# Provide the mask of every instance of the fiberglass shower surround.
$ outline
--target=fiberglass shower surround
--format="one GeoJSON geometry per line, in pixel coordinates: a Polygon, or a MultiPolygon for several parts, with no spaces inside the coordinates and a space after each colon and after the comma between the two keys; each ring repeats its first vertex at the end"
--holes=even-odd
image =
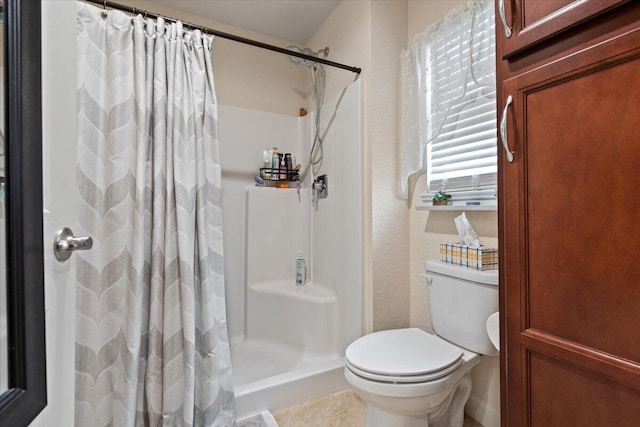
{"type": "Polygon", "coordinates": [[[327,197],[315,209],[311,204],[311,172],[302,183],[299,202],[296,188],[255,187],[251,178],[255,173],[265,146],[278,144],[280,151],[291,152],[299,159],[310,150],[314,136],[314,111],[303,118],[226,106],[219,106],[223,187],[225,264],[227,311],[237,411],[239,418],[258,410],[278,410],[347,387],[343,374],[343,356],[347,345],[361,334],[361,181],[353,178],[361,174],[360,151],[361,147],[360,82],[355,82],[340,96],[327,100],[321,120],[323,126],[336,111],[332,126],[324,138],[325,154],[322,172],[328,174],[335,185],[327,197]],[[300,249],[307,261],[308,279],[305,286],[296,286],[295,263],[300,249]],[[248,151],[256,153],[255,158],[246,155],[248,151]]]}

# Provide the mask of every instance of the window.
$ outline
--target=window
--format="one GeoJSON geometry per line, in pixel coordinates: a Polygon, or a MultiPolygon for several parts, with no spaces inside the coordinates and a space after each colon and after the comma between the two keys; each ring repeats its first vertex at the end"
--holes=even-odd
{"type": "Polygon", "coordinates": [[[480,189],[496,189],[497,163],[495,66],[495,31],[492,7],[485,7],[466,15],[454,25],[443,26],[436,36],[433,61],[427,70],[432,87],[427,91],[428,121],[440,128],[431,128],[430,143],[427,147],[427,170],[430,193],[442,189],[449,191],[480,189]]]}
{"type": "Polygon", "coordinates": [[[496,94],[495,85],[495,32],[493,2],[472,1],[451,11],[443,20],[431,26],[414,40],[412,47],[403,53],[403,73],[405,85],[403,159],[403,179],[417,169],[426,173],[430,194],[442,189],[448,192],[485,189],[492,194],[497,185],[496,94]],[[419,125],[411,125],[410,120],[420,121],[419,125]]]}

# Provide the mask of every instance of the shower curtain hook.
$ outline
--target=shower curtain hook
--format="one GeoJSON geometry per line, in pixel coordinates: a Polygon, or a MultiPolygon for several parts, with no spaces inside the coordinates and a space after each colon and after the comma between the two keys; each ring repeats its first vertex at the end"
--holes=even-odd
{"type": "Polygon", "coordinates": [[[107,4],[107,0],[104,0],[103,5],[103,11],[101,13],[101,17],[104,18],[102,19],[107,18],[108,14],[106,10],[107,4]]]}

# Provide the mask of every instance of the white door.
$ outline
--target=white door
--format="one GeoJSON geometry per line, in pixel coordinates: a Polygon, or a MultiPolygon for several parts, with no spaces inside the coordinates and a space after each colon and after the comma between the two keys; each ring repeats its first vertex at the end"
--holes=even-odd
{"type": "Polygon", "coordinates": [[[78,229],[75,211],[76,201],[75,173],[76,151],[76,1],[42,0],[42,76],[43,98],[43,178],[45,274],[46,340],[48,405],[31,425],[39,427],[62,427],[73,426],[74,396],[75,330],[75,255],[62,264],[53,257],[53,238],[57,229],[66,226],[74,231],[78,229]]]}

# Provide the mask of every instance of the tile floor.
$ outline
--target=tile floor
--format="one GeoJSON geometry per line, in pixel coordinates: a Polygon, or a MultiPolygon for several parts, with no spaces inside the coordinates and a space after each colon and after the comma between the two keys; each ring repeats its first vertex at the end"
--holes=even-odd
{"type": "MultiPolygon", "coordinates": [[[[346,389],[296,406],[278,411],[273,414],[280,427],[364,427],[365,421],[366,404],[350,390],[346,389]]],[[[483,427],[479,423],[465,416],[464,427],[483,427]]]]}

